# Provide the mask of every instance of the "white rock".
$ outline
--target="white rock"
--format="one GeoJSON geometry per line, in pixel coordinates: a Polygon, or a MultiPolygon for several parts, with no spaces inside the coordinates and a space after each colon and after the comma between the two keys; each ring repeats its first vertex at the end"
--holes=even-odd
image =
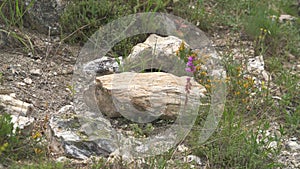
{"type": "MultiPolygon", "coordinates": [[[[186,65],[176,54],[180,46],[183,41],[178,38],[173,36],[163,37],[157,36],[159,35],[151,34],[144,43],[140,43],[133,47],[132,51],[128,57],[124,59],[124,67],[121,68],[121,72],[125,71],[129,72],[130,71],[140,72],[146,69],[154,68],[162,70],[180,76],[188,75],[185,69],[186,65]]],[[[186,48],[189,49],[189,45],[184,42],[186,48]]]]}
{"type": "Polygon", "coordinates": [[[41,69],[33,69],[29,71],[31,72],[30,73],[33,75],[41,75],[42,73],[41,69]]]}
{"type": "Polygon", "coordinates": [[[300,64],[298,65],[296,65],[296,70],[300,71],[300,64]]]}
{"type": "Polygon", "coordinates": [[[193,155],[189,155],[186,157],[184,157],[184,161],[189,163],[193,161],[195,161],[198,165],[202,165],[202,163],[200,157],[193,155]]]}
{"type": "Polygon", "coordinates": [[[300,144],[299,144],[295,141],[289,141],[287,144],[288,148],[292,151],[299,151],[300,149],[300,144]]]}
{"type": "Polygon", "coordinates": [[[279,20],[281,22],[290,21],[294,21],[295,19],[296,18],[290,15],[280,15],[279,20]]]}
{"type": "Polygon", "coordinates": [[[255,74],[262,73],[260,72],[264,70],[264,63],[263,56],[261,55],[259,56],[254,57],[256,58],[249,58],[248,60],[247,67],[247,71],[255,74]]]}
{"type": "Polygon", "coordinates": [[[186,146],[182,144],[183,145],[179,145],[177,148],[179,152],[184,152],[188,151],[188,147],[186,147],[186,146]]]}
{"type": "Polygon", "coordinates": [[[13,131],[15,132],[17,128],[18,128],[22,130],[26,127],[30,126],[34,121],[35,120],[34,118],[21,116],[15,115],[11,115],[12,119],[11,121],[13,124],[14,129],[13,131]]]}
{"type": "Polygon", "coordinates": [[[24,79],[24,82],[27,84],[32,84],[32,79],[31,79],[27,77],[27,78],[24,79]]]}
{"type": "Polygon", "coordinates": [[[0,105],[4,106],[6,110],[13,114],[19,115],[17,114],[22,113],[25,115],[27,115],[31,113],[33,109],[33,105],[16,99],[11,96],[7,95],[0,95],[0,105]]]}
{"type": "Polygon", "coordinates": [[[277,142],[275,141],[273,141],[269,143],[267,147],[268,148],[276,149],[277,147],[277,142]]]}

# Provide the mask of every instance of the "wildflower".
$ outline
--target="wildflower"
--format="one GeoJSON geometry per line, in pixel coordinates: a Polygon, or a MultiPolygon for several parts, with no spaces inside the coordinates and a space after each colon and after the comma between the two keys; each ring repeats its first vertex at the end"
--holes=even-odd
{"type": "Polygon", "coordinates": [[[40,138],[41,137],[41,133],[40,132],[36,132],[33,136],[32,134],[32,138],[35,139],[40,138]]]}
{"type": "Polygon", "coordinates": [[[203,72],[202,70],[201,75],[206,76],[207,74],[204,70],[203,72]]]}
{"type": "Polygon", "coordinates": [[[192,72],[193,74],[196,70],[196,67],[194,65],[193,60],[194,62],[194,57],[190,56],[188,57],[188,61],[186,65],[188,66],[185,70],[188,72],[192,72]]]}
{"type": "Polygon", "coordinates": [[[43,153],[41,152],[43,151],[39,148],[34,148],[34,152],[37,154],[43,153]]]}

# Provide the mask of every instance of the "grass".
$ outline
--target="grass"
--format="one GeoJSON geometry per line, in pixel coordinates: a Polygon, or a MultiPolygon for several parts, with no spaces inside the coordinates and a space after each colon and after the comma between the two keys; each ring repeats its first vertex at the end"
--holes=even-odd
{"type": "MultiPolygon", "coordinates": [[[[62,39],[68,43],[78,43],[83,42],[101,26],[121,16],[141,12],[155,11],[172,13],[190,21],[209,34],[225,29],[230,34],[245,34],[248,40],[254,43],[255,55],[263,55],[266,63],[266,68],[272,75],[274,83],[280,88],[279,101],[271,98],[275,93],[266,88],[259,90],[255,88],[252,79],[244,78],[242,70],[243,65],[232,58],[232,52],[221,56],[225,59],[224,64],[228,77],[227,87],[228,91],[226,106],[219,127],[210,139],[203,144],[198,145],[197,140],[202,127],[203,117],[198,117],[196,124],[183,143],[190,148],[186,153],[196,155],[207,161],[206,166],[210,168],[274,168],[281,165],[276,162],[276,157],[282,149],[280,140],[284,137],[300,137],[300,97],[300,91],[299,86],[300,78],[298,74],[291,74],[292,70],[283,67],[283,63],[289,61],[287,56],[291,54],[300,60],[300,20],[297,16],[297,9],[293,7],[295,0],[272,0],[250,1],[244,0],[240,1],[232,0],[199,0],[194,2],[189,0],[176,1],[166,0],[168,1],[154,0],[149,1],[141,0],[129,0],[125,2],[120,0],[106,1],[87,0],[83,1],[75,0],[61,17],[62,33],[62,39]],[[267,134],[273,121],[279,124],[279,134],[272,136],[267,134]],[[295,21],[279,22],[278,18],[281,14],[290,14],[296,17],[295,21]],[[268,147],[272,142],[278,143],[276,148],[268,147]],[[256,93],[253,97],[250,93],[256,93]]],[[[9,120],[9,116],[1,116],[2,121],[0,129],[0,147],[1,159],[5,159],[15,168],[53,168],[63,168],[69,165],[45,161],[48,156],[44,153],[37,155],[42,157],[42,163],[34,164],[19,165],[16,161],[31,158],[35,161],[39,161],[34,150],[35,144],[30,135],[24,136],[13,134],[9,120]],[[29,142],[32,147],[25,152],[23,145],[29,142]]],[[[9,30],[1,30],[14,37],[11,27],[22,28],[23,23],[22,18],[28,9],[20,8],[21,1],[3,1],[0,7],[0,16],[4,24],[10,28],[9,30]]],[[[175,148],[162,155],[146,158],[147,167],[168,168],[190,168],[190,164],[185,163],[173,157],[176,153],[175,148]],[[169,163],[170,159],[174,159],[174,163],[169,163]]],[[[111,50],[111,56],[127,56],[135,44],[143,41],[148,35],[140,35],[123,40],[111,50]]],[[[130,127],[137,136],[146,135],[152,131],[152,125],[148,130],[133,123],[130,127]]],[[[105,164],[105,160],[93,160],[92,168],[109,168],[109,164],[105,164]]],[[[25,48],[33,49],[33,45],[24,37],[20,40],[17,34],[15,38],[22,42],[25,48]]],[[[120,166],[127,168],[134,167],[129,164],[116,163],[120,166]]],[[[1,161],[5,165],[7,161],[1,161]]],[[[269,83],[264,85],[268,87],[269,83]]]]}
{"type": "Polygon", "coordinates": [[[7,37],[7,38],[11,40],[14,46],[19,46],[27,52],[32,51],[30,52],[34,52],[34,48],[31,40],[27,34],[23,33],[22,29],[23,29],[24,16],[33,5],[34,4],[34,0],[32,0],[28,1],[28,5],[25,6],[25,1],[23,0],[13,0],[15,1],[7,0],[2,0],[0,4],[0,24],[4,25],[4,27],[0,26],[0,32],[4,33],[7,37]]]}

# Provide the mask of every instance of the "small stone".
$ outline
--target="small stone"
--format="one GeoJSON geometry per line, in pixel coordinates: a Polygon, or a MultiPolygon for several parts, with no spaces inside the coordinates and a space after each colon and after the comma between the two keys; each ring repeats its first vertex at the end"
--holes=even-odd
{"type": "Polygon", "coordinates": [[[195,161],[198,165],[202,165],[201,159],[197,156],[193,155],[188,155],[188,156],[184,158],[184,161],[189,163],[193,161],[195,161]]]}
{"type": "Polygon", "coordinates": [[[289,141],[287,144],[288,148],[292,151],[296,151],[300,150],[300,145],[295,141],[289,141]]]}
{"type": "Polygon", "coordinates": [[[297,141],[297,138],[295,137],[293,137],[289,140],[293,141],[297,141]]]}
{"type": "Polygon", "coordinates": [[[26,117],[17,115],[11,115],[12,119],[11,122],[13,123],[14,131],[12,132],[15,132],[17,128],[21,129],[22,130],[31,125],[32,125],[35,119],[30,117],[26,117]]]}
{"type": "Polygon", "coordinates": [[[25,86],[26,84],[22,82],[17,82],[17,86],[25,86]]]}
{"type": "Polygon", "coordinates": [[[179,145],[177,148],[179,152],[184,152],[188,151],[188,147],[187,147],[184,145],[179,145]]]}
{"type": "Polygon", "coordinates": [[[275,141],[274,141],[270,142],[270,144],[266,147],[270,148],[275,149],[277,148],[277,142],[275,141]]]}
{"type": "Polygon", "coordinates": [[[296,66],[296,70],[300,71],[300,64],[296,66]]]}
{"type": "Polygon", "coordinates": [[[294,19],[296,18],[290,15],[280,15],[279,20],[281,22],[292,21],[296,20],[294,19]]]}
{"type": "Polygon", "coordinates": [[[34,69],[30,70],[30,73],[33,75],[38,75],[38,76],[42,74],[41,69],[34,69]]]}
{"type": "Polygon", "coordinates": [[[24,81],[25,83],[30,85],[31,83],[32,85],[32,79],[28,78],[25,78],[24,81]]]}
{"type": "Polygon", "coordinates": [[[54,161],[59,162],[64,162],[68,161],[68,158],[64,156],[60,156],[62,157],[59,157],[54,161]]]}

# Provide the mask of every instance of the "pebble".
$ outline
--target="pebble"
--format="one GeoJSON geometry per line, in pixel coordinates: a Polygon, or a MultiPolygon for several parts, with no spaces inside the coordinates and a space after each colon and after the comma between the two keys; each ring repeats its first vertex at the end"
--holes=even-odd
{"type": "Polygon", "coordinates": [[[295,141],[289,141],[287,144],[288,148],[292,151],[299,151],[300,149],[300,145],[295,141]]]}
{"type": "Polygon", "coordinates": [[[184,145],[179,145],[177,148],[179,152],[184,152],[188,151],[188,147],[187,147],[184,145]]]}
{"type": "Polygon", "coordinates": [[[38,76],[42,74],[41,69],[34,69],[30,70],[30,73],[33,75],[38,75],[38,76]]]}
{"type": "Polygon", "coordinates": [[[300,71],[300,64],[296,66],[296,70],[300,71]]]}
{"type": "Polygon", "coordinates": [[[32,84],[32,79],[28,78],[25,78],[24,81],[26,84],[32,84]]]}
{"type": "Polygon", "coordinates": [[[189,163],[193,161],[195,161],[198,165],[202,165],[202,163],[200,157],[193,155],[188,155],[188,156],[184,158],[184,161],[189,163]]]}

